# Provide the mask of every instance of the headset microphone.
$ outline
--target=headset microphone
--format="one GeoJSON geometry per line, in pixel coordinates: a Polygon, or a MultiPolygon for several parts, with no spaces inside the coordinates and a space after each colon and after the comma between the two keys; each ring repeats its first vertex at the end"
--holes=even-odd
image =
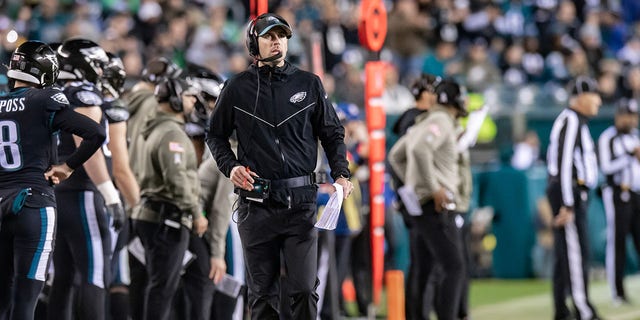
{"type": "Polygon", "coordinates": [[[258,61],[265,63],[274,61],[281,58],[283,56],[281,52],[278,52],[278,53],[272,56],[262,59],[255,59],[258,61]]]}

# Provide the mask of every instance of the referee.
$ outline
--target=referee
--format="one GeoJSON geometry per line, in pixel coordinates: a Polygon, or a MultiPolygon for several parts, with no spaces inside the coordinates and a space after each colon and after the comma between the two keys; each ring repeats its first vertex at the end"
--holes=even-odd
{"type": "Polygon", "coordinates": [[[554,319],[573,319],[565,301],[567,293],[571,295],[576,311],[575,319],[581,320],[598,319],[597,313],[588,296],[588,252],[587,217],[588,191],[597,184],[597,164],[595,148],[588,126],[588,118],[596,115],[602,102],[597,92],[597,85],[593,79],[579,76],[572,85],[572,94],[569,107],[563,110],[556,119],[552,128],[547,156],[548,179],[547,194],[554,216],[554,238],[555,260],[553,272],[553,294],[555,309],[554,319]]]}
{"type": "Polygon", "coordinates": [[[603,189],[603,199],[606,216],[607,226],[606,267],[607,278],[611,288],[614,305],[627,304],[629,303],[623,287],[623,280],[626,257],[626,240],[628,233],[632,234],[636,250],[640,255],[640,215],[637,214],[640,209],[640,163],[638,159],[640,155],[640,138],[638,134],[638,105],[636,101],[623,99],[617,107],[614,125],[606,129],[599,137],[598,144],[600,167],[606,179],[606,185],[603,189]]]}

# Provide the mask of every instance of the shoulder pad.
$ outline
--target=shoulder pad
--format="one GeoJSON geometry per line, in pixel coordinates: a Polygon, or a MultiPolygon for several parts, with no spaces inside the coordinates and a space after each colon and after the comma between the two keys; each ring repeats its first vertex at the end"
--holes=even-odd
{"type": "Polygon", "coordinates": [[[116,100],[117,101],[106,102],[102,105],[104,113],[107,118],[109,123],[114,123],[123,122],[128,120],[130,115],[129,111],[120,103],[116,100]]]}
{"type": "Polygon", "coordinates": [[[99,106],[101,105],[103,101],[101,96],[94,92],[90,91],[80,90],[82,91],[76,91],[74,97],[75,95],[76,100],[80,103],[80,106],[99,106]]]}

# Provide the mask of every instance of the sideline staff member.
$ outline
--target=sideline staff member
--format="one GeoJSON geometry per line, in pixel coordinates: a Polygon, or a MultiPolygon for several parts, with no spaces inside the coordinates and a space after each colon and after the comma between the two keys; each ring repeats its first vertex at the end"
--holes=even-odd
{"type": "Polygon", "coordinates": [[[200,183],[197,177],[197,160],[193,146],[184,130],[185,114],[191,113],[195,99],[188,96],[185,91],[186,84],[180,79],[168,79],[156,85],[155,94],[158,101],[156,116],[148,118],[140,133],[144,142],[143,147],[134,151],[132,158],[138,159],[140,171],[141,204],[135,208],[132,215],[134,231],[140,239],[145,251],[145,258],[148,282],[144,295],[143,320],[164,320],[170,317],[171,302],[179,284],[182,261],[189,242],[189,229],[193,226],[195,234],[202,235],[206,229],[207,221],[204,217],[199,203],[200,183]]]}
{"type": "Polygon", "coordinates": [[[565,302],[566,296],[569,292],[577,310],[576,319],[583,320],[598,319],[597,313],[588,296],[588,240],[587,219],[588,191],[597,185],[597,162],[594,144],[588,126],[588,118],[596,115],[602,102],[597,92],[596,82],[590,78],[581,76],[576,78],[572,86],[572,95],[569,108],[564,109],[558,116],[553,124],[547,153],[548,177],[547,195],[554,215],[554,243],[555,261],[553,271],[553,294],[555,306],[555,320],[571,318],[571,313],[565,302]]]}
{"type": "MultiPolygon", "coordinates": [[[[412,220],[419,236],[411,240],[422,241],[434,263],[440,265],[443,273],[435,308],[438,318],[444,320],[456,319],[464,275],[464,266],[459,229],[455,222],[457,215],[449,205],[455,200],[459,185],[459,175],[456,125],[458,116],[466,114],[465,103],[462,90],[458,84],[446,79],[436,87],[437,105],[433,106],[425,116],[416,119],[416,124],[390,149],[389,160],[394,170],[407,187],[413,190],[421,207],[421,213],[412,220]]],[[[412,317],[421,318],[421,310],[413,310],[412,317]]],[[[427,270],[424,275],[428,278],[432,270],[427,270]]]]}
{"type": "Polygon", "coordinates": [[[332,176],[344,189],[344,197],[348,196],[354,187],[350,183],[343,128],[317,76],[299,69],[284,60],[287,53],[288,40],[293,33],[289,25],[283,18],[267,12],[252,21],[247,29],[247,46],[256,63],[229,80],[221,93],[210,122],[207,143],[221,171],[229,177],[241,195],[237,212],[239,232],[243,246],[248,274],[249,304],[253,319],[277,319],[279,312],[279,295],[280,253],[283,253],[288,280],[287,285],[294,319],[315,319],[317,315],[316,273],[317,261],[316,198],[317,191],[313,171],[316,165],[318,139],[320,140],[329,160],[332,176]],[[253,185],[257,176],[270,180],[268,196],[253,189],[253,185]],[[229,137],[235,129],[238,141],[238,159],[230,148],[229,137]],[[256,202],[242,195],[251,191],[256,202]]]}
{"type": "Polygon", "coordinates": [[[638,160],[640,156],[640,139],[638,131],[638,103],[633,99],[622,99],[616,111],[614,125],[606,129],[599,137],[598,145],[600,168],[606,179],[606,185],[603,189],[602,194],[606,216],[607,226],[606,267],[607,279],[611,288],[613,301],[615,305],[629,302],[623,286],[623,281],[626,258],[626,240],[629,233],[633,236],[636,252],[640,253],[640,206],[640,164],[638,160]]]}

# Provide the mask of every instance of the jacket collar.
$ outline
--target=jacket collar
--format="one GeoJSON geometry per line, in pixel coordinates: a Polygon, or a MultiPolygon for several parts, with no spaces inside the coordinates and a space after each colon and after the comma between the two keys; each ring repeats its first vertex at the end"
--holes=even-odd
{"type": "Polygon", "coordinates": [[[270,76],[272,80],[276,80],[283,79],[297,71],[297,67],[294,66],[287,61],[285,61],[284,65],[279,67],[273,67],[269,65],[264,65],[258,68],[257,64],[252,64],[249,70],[253,73],[260,72],[260,76],[270,76]]]}

